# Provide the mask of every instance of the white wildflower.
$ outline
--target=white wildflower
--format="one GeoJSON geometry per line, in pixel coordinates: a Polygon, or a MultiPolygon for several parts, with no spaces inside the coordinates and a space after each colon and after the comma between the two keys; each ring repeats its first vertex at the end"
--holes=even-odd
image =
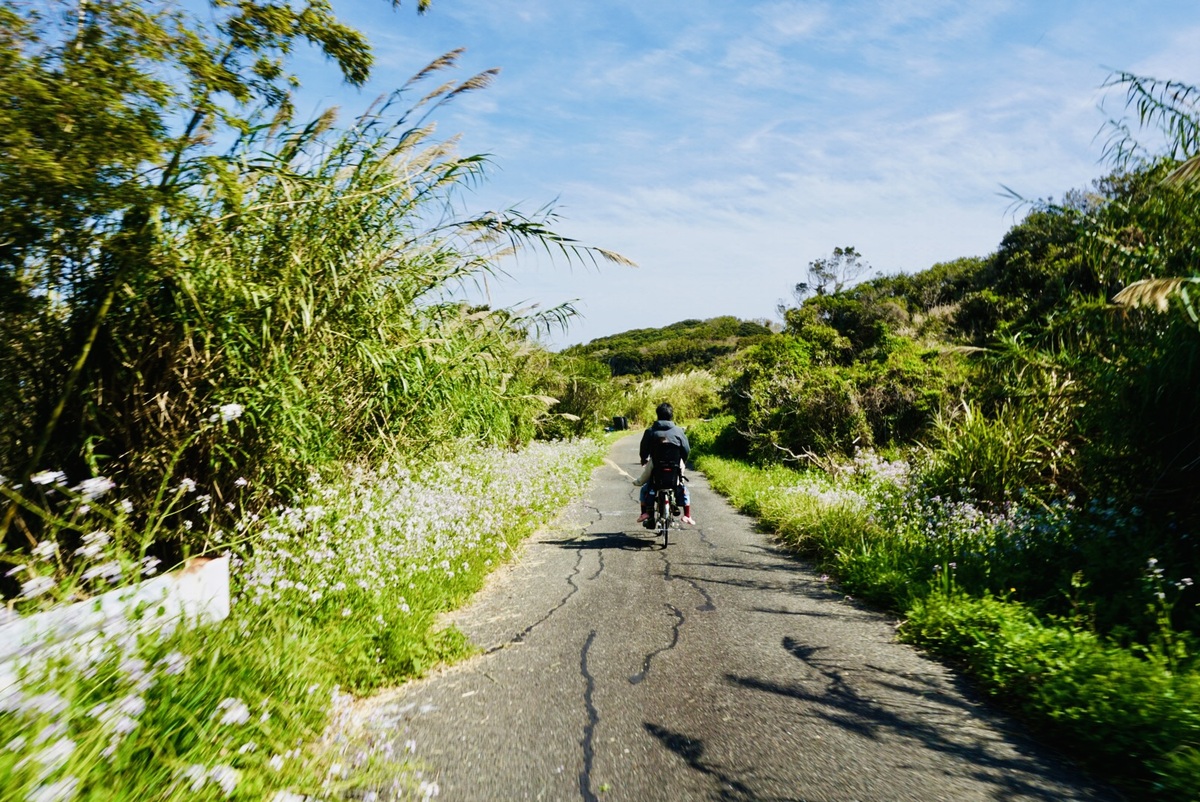
{"type": "Polygon", "coordinates": [[[269,802],[309,802],[309,797],[286,790],[279,790],[271,797],[269,802]]]}
{"type": "Polygon", "coordinates": [[[214,716],[220,715],[219,723],[223,725],[237,725],[244,724],[249,721],[250,715],[249,709],[241,699],[235,698],[226,698],[220,702],[214,716]]]}
{"type": "Polygon", "coordinates": [[[26,802],[68,802],[76,797],[79,781],[75,776],[68,776],[53,783],[36,786],[26,797],[26,802]]]}
{"type": "Polygon", "coordinates": [[[115,483],[107,477],[100,476],[84,480],[74,487],[73,491],[80,494],[85,501],[92,501],[101,497],[115,488],[115,483]]]}
{"type": "Polygon", "coordinates": [[[209,422],[215,422],[227,423],[240,418],[244,411],[244,406],[237,403],[229,403],[219,407],[218,412],[209,417],[209,422]]]}
{"type": "Polygon", "coordinates": [[[127,499],[123,499],[118,502],[116,506],[119,511],[123,513],[128,514],[133,511],[133,505],[131,501],[127,499]]]}
{"type": "Polygon", "coordinates": [[[31,550],[31,554],[38,559],[48,560],[55,556],[59,550],[58,544],[55,541],[45,540],[40,542],[31,550]]]}
{"type": "Polygon", "coordinates": [[[53,690],[43,693],[28,697],[24,701],[22,706],[24,710],[50,716],[59,716],[68,709],[69,702],[53,690]]]}
{"type": "Polygon", "coordinates": [[[65,737],[55,741],[34,755],[33,759],[43,767],[43,776],[51,773],[67,762],[75,751],[75,742],[65,737]]]}
{"type": "Polygon", "coordinates": [[[56,585],[56,581],[52,577],[46,576],[36,576],[21,584],[21,596],[25,598],[33,598],[42,595],[50,590],[56,585]]]}
{"type": "Polygon", "coordinates": [[[207,783],[208,777],[208,770],[203,766],[198,764],[194,764],[187,767],[180,772],[185,779],[190,780],[190,790],[197,793],[207,783]]]}
{"type": "Polygon", "coordinates": [[[103,553],[104,549],[111,541],[111,536],[105,530],[97,530],[83,535],[83,545],[75,551],[75,555],[90,559],[95,559],[103,553]]]}
{"type": "Polygon", "coordinates": [[[186,477],[180,481],[180,484],[176,490],[186,493],[191,493],[195,491],[196,487],[196,482],[192,479],[186,477]]]}
{"type": "Polygon", "coordinates": [[[66,483],[66,475],[61,471],[50,471],[48,470],[37,473],[30,477],[30,481],[37,485],[41,486],[53,484],[56,485],[61,485],[66,483]]]}
{"type": "Polygon", "coordinates": [[[284,761],[283,756],[276,754],[271,757],[267,762],[267,765],[272,769],[277,772],[283,769],[284,761]]]}
{"type": "Polygon", "coordinates": [[[163,673],[167,675],[177,675],[183,673],[187,668],[190,662],[191,658],[177,651],[173,651],[162,658],[155,665],[160,667],[163,673]]]}
{"type": "Polygon", "coordinates": [[[237,770],[225,764],[220,764],[210,769],[209,778],[220,787],[227,797],[232,794],[241,779],[241,773],[237,770]]]}
{"type": "Polygon", "coordinates": [[[39,745],[53,738],[57,738],[65,735],[67,731],[66,725],[60,722],[54,722],[42,728],[34,738],[33,745],[39,745]]]}
{"type": "Polygon", "coordinates": [[[102,578],[113,584],[121,578],[122,570],[120,563],[115,561],[111,561],[98,565],[94,566],[83,572],[82,579],[86,581],[102,578]]]}

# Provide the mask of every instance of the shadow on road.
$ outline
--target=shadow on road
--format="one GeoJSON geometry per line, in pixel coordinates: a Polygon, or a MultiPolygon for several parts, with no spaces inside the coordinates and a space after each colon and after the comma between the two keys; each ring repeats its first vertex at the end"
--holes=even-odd
{"type": "Polygon", "coordinates": [[[705,745],[703,740],[690,737],[650,722],[643,722],[644,728],[670,751],[684,760],[690,768],[715,780],[720,785],[711,798],[728,802],[801,802],[797,800],[785,800],[774,797],[763,797],[756,794],[750,786],[729,773],[719,765],[706,762],[704,758],[705,745]]]}
{"type": "Polygon", "coordinates": [[[548,540],[543,542],[550,545],[556,545],[569,550],[586,550],[609,549],[632,550],[646,550],[661,547],[661,543],[656,538],[648,537],[636,537],[623,532],[612,532],[610,533],[598,533],[581,537],[559,540],[548,540]]]}
{"type": "Polygon", "coordinates": [[[806,645],[790,636],[782,639],[782,648],[814,672],[812,680],[800,683],[731,674],[725,676],[727,682],[751,690],[783,696],[804,703],[796,714],[818,718],[871,741],[898,737],[919,740],[929,749],[957,757],[976,768],[971,775],[997,789],[999,799],[1010,798],[1058,800],[1060,790],[1034,785],[1017,775],[1032,775],[1079,785],[1079,778],[1065,778],[1030,753],[1028,747],[1016,744],[1022,756],[1015,758],[1000,757],[978,738],[979,732],[962,713],[969,710],[971,716],[980,715],[977,708],[927,683],[876,666],[866,665],[881,678],[867,687],[855,687],[846,677],[855,675],[836,662],[820,659],[821,648],[806,645]],[[879,700],[875,697],[885,688],[908,699],[879,700]]]}

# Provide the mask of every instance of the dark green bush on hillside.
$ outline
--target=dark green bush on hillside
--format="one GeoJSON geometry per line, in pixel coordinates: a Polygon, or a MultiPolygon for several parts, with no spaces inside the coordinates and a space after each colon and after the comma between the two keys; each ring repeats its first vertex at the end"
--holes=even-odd
{"type": "Polygon", "coordinates": [[[923,349],[912,339],[900,337],[887,337],[887,351],[880,359],[859,365],[853,373],[860,405],[871,428],[873,441],[876,445],[899,444],[912,444],[923,441],[929,433],[939,413],[961,394],[965,376],[964,357],[955,353],[940,353],[923,349]]]}
{"type": "Polygon", "coordinates": [[[636,329],[601,338],[565,349],[564,354],[572,356],[586,356],[607,364],[613,376],[652,374],[656,376],[695,369],[707,369],[720,359],[748,346],[773,332],[762,322],[740,320],[732,316],[722,316],[701,321],[693,319],[681,321],[661,328],[636,329]]]}
{"type": "Polygon", "coordinates": [[[856,445],[870,445],[871,431],[857,397],[854,385],[843,372],[834,367],[814,364],[809,346],[799,339],[786,335],[780,335],[749,350],[742,355],[740,372],[727,389],[728,405],[748,441],[750,455],[763,460],[797,459],[806,452],[821,454],[831,452],[851,454],[856,445]]]}

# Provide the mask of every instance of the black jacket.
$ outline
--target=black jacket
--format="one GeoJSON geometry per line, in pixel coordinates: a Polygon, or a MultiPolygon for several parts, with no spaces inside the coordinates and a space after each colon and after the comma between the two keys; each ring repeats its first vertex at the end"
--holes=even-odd
{"type": "Polygon", "coordinates": [[[653,447],[660,434],[665,435],[667,441],[676,445],[681,449],[682,459],[686,460],[690,452],[690,445],[685,433],[672,421],[659,420],[645,430],[640,443],[640,458],[643,465],[653,454],[653,447]]]}

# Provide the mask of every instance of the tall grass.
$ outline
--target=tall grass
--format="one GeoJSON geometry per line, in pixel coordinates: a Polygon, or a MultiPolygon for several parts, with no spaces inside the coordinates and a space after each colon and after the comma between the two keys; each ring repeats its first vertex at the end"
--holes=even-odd
{"type": "Polygon", "coordinates": [[[709,417],[717,413],[721,408],[719,380],[707,370],[695,370],[684,373],[668,375],[635,384],[630,389],[620,414],[638,424],[652,423],[655,419],[655,409],[660,403],[669,402],[673,405],[675,421],[696,420],[709,417]]]}

